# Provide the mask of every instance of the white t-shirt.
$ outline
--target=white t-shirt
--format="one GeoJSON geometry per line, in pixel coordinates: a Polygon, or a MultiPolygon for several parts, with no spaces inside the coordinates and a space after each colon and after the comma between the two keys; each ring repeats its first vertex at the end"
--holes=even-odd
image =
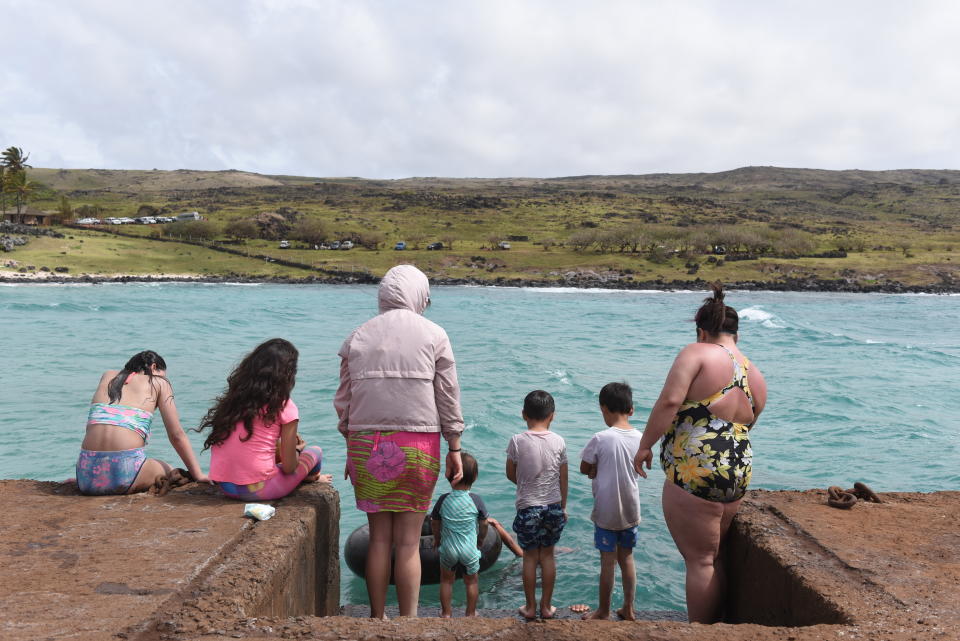
{"type": "Polygon", "coordinates": [[[627,529],[640,524],[640,505],[637,481],[638,475],[633,468],[633,460],[639,448],[642,435],[637,429],[623,429],[613,427],[594,434],[581,453],[581,459],[589,464],[597,464],[597,473],[591,484],[595,502],[591,518],[598,527],[616,531],[627,529]]]}
{"type": "Polygon", "coordinates": [[[564,439],[552,431],[528,431],[512,436],[506,451],[508,458],[516,464],[517,474],[516,509],[520,510],[527,507],[560,503],[562,499],[560,489],[559,472],[561,466],[568,464],[564,439]]]}

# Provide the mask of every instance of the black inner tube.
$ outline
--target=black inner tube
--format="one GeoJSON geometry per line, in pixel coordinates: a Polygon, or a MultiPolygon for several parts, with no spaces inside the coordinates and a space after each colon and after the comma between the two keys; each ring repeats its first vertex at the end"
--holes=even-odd
{"type": "MultiPolygon", "coordinates": [[[[427,515],[421,530],[420,547],[420,556],[422,569],[421,584],[437,584],[440,580],[439,552],[434,547],[429,515],[427,515]]],[[[369,537],[369,525],[363,525],[350,534],[344,546],[344,558],[349,569],[358,576],[364,577],[369,537]]],[[[481,549],[480,573],[494,565],[498,559],[502,549],[502,542],[495,528],[491,526],[487,530],[481,549]]],[[[396,583],[391,569],[390,584],[396,583]]],[[[457,575],[460,578],[463,574],[462,568],[458,568],[457,575]]],[[[393,559],[391,555],[391,568],[393,565],[393,559]]]]}

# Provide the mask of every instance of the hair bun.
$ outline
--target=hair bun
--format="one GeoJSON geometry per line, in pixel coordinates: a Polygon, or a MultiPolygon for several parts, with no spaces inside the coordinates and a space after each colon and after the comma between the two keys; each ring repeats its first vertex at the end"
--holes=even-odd
{"type": "Polygon", "coordinates": [[[711,284],[711,289],[713,293],[712,300],[717,304],[723,304],[725,296],[721,282],[716,282],[711,284]]]}

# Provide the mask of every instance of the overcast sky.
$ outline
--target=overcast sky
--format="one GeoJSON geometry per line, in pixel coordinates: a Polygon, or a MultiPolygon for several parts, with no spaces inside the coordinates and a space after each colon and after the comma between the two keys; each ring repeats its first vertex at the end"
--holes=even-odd
{"type": "Polygon", "coordinates": [[[754,164],[835,169],[960,168],[960,2],[947,1],[597,1],[392,1],[196,0],[184,1],[0,0],[0,19],[6,38],[0,64],[0,146],[23,146],[37,167],[148,169],[240,169],[264,173],[395,178],[414,176],[525,176],[718,171],[754,164]]]}

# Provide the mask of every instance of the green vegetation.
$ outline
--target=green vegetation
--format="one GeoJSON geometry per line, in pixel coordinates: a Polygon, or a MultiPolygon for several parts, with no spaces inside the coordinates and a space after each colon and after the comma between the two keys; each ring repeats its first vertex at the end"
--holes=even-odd
{"type": "Polygon", "coordinates": [[[307,275],[311,272],[160,239],[216,244],[253,255],[266,255],[323,270],[369,271],[378,275],[398,262],[413,262],[436,278],[493,280],[499,278],[557,281],[582,275],[639,282],[684,280],[765,281],[820,279],[870,284],[897,282],[916,286],[960,288],[953,249],[960,246],[960,171],[830,171],[752,167],[714,174],[573,177],[550,179],[433,179],[376,180],[265,176],[241,172],[79,170],[27,169],[23,172],[37,187],[32,196],[33,207],[61,212],[61,216],[131,217],[199,211],[207,220],[159,225],[102,226],[141,238],[110,237],[101,231],[65,231],[102,250],[82,253],[50,251],[51,239],[36,239],[10,256],[24,263],[69,267],[71,273],[149,273],[155,271],[198,274],[307,275]],[[350,251],[314,250],[328,241],[353,241],[350,251]],[[412,249],[393,252],[392,246],[401,239],[412,249]],[[445,249],[427,252],[426,244],[440,241],[445,249]],[[510,243],[510,250],[496,249],[502,240],[510,243]],[[290,241],[291,249],[280,249],[280,240],[290,241]]]}

